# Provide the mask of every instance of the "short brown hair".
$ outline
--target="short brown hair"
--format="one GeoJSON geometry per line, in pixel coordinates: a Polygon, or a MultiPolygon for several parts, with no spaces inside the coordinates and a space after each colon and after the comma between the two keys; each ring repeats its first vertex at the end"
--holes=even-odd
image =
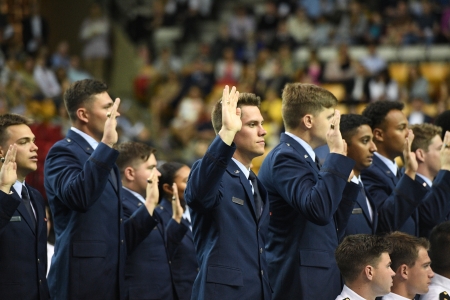
{"type": "Polygon", "coordinates": [[[437,135],[441,136],[442,128],[428,123],[419,124],[410,126],[413,131],[414,135],[414,139],[411,148],[413,152],[420,148],[427,152],[433,138],[437,135]]]}
{"type": "Polygon", "coordinates": [[[77,115],[76,113],[78,109],[92,100],[94,96],[102,93],[108,91],[108,86],[104,83],[100,81],[93,79],[86,79],[77,81],[70,85],[70,87],[65,91],[64,95],[64,99],[65,105],[70,119],[73,123],[77,119],[77,115]]]}
{"type": "Polygon", "coordinates": [[[325,108],[330,108],[337,105],[337,99],[331,92],[321,87],[312,84],[296,83],[289,83],[285,85],[282,94],[282,115],[286,129],[294,129],[298,127],[300,123],[300,119],[307,114],[311,114],[315,115],[321,112],[325,108]]]}
{"type": "Polygon", "coordinates": [[[126,142],[119,144],[115,145],[113,148],[119,151],[119,155],[116,163],[120,170],[122,175],[124,171],[128,166],[134,167],[137,161],[140,160],[143,162],[146,162],[152,154],[156,152],[156,150],[146,144],[138,142],[126,142]]]}
{"type": "MultiPolygon", "coordinates": [[[[237,107],[241,108],[243,106],[256,106],[260,109],[261,98],[252,93],[240,93],[237,105],[237,107]]],[[[211,115],[212,123],[214,130],[217,134],[220,130],[222,126],[222,97],[215,105],[212,111],[211,115]]],[[[242,113],[241,116],[242,118],[242,113]]]]}
{"type": "Polygon", "coordinates": [[[337,248],[335,254],[336,261],[345,282],[348,283],[354,282],[365,266],[369,265],[376,267],[380,261],[382,253],[391,253],[392,249],[391,243],[381,236],[370,235],[366,234],[357,234],[353,235],[347,236],[337,248]]]}
{"type": "Polygon", "coordinates": [[[4,146],[4,144],[8,139],[9,137],[6,132],[6,129],[11,126],[18,125],[23,125],[21,124],[30,125],[32,122],[32,120],[24,116],[17,114],[7,113],[0,116],[0,146],[4,146]]]}
{"type": "Polygon", "coordinates": [[[395,272],[401,265],[405,264],[409,267],[413,267],[418,257],[418,253],[421,247],[427,250],[429,249],[429,243],[427,239],[423,238],[416,237],[399,231],[395,231],[387,236],[387,239],[392,243],[393,249],[391,254],[392,268],[395,272]]]}

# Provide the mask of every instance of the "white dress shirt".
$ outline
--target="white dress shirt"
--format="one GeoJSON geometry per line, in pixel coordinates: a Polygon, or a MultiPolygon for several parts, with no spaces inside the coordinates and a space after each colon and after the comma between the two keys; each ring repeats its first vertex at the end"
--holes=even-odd
{"type": "Polygon", "coordinates": [[[335,300],[343,300],[347,298],[351,300],[366,300],[366,299],[362,297],[349,288],[348,288],[345,284],[341,293],[335,300]]]}

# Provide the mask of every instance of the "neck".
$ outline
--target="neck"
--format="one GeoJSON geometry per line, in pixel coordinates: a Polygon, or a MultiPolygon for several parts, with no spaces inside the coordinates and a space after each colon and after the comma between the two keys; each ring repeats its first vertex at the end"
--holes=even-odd
{"type": "Polygon", "coordinates": [[[418,165],[417,174],[421,174],[423,176],[427,178],[431,181],[433,181],[434,177],[438,174],[432,174],[432,172],[428,169],[424,163],[419,163],[418,165]]]}
{"type": "Polygon", "coordinates": [[[354,167],[353,172],[356,177],[359,177],[361,172],[361,171],[355,168],[354,167]]]}
{"type": "Polygon", "coordinates": [[[91,130],[90,129],[87,125],[88,124],[82,123],[84,124],[75,123],[77,124],[73,124],[73,128],[74,127],[88,135],[94,139],[98,142],[100,142],[102,137],[103,136],[98,137],[96,133],[91,130]]]}
{"type": "Polygon", "coordinates": [[[411,293],[408,289],[406,285],[407,284],[396,284],[394,280],[394,284],[391,288],[391,292],[406,298],[409,299],[414,299],[415,295],[415,293],[411,293]]]}
{"type": "Polygon", "coordinates": [[[312,135],[310,130],[304,130],[300,128],[299,128],[288,130],[286,131],[300,138],[311,146],[312,149],[315,149],[325,144],[323,141],[312,135]]]}
{"type": "Polygon", "coordinates": [[[359,283],[347,284],[346,284],[351,290],[363,298],[367,300],[375,300],[377,296],[368,284],[362,284],[358,282],[359,283]]]}
{"type": "Polygon", "coordinates": [[[376,144],[377,148],[377,153],[391,160],[393,160],[398,156],[402,154],[396,155],[397,154],[392,154],[387,151],[384,148],[382,144],[376,144]]]}
{"type": "Polygon", "coordinates": [[[236,150],[233,156],[233,158],[237,160],[243,164],[247,169],[250,169],[251,165],[252,159],[246,157],[236,150]]]}

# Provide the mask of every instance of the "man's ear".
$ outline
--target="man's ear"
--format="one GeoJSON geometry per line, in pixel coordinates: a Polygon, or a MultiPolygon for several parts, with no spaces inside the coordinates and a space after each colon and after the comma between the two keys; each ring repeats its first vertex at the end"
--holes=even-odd
{"type": "Polygon", "coordinates": [[[402,264],[399,268],[399,272],[396,272],[405,280],[409,279],[408,278],[409,269],[407,265],[406,264],[402,264]]]}
{"type": "Polygon", "coordinates": [[[371,265],[367,265],[364,269],[364,273],[367,279],[369,280],[373,280],[374,273],[374,269],[371,265]]]}
{"type": "Polygon", "coordinates": [[[424,163],[425,161],[425,151],[423,149],[419,148],[415,151],[416,158],[418,162],[424,163]]]}
{"type": "Polygon", "coordinates": [[[301,123],[303,123],[303,127],[304,125],[307,129],[311,129],[313,125],[313,118],[314,118],[312,114],[307,114],[301,119],[301,123]]]}
{"type": "Polygon", "coordinates": [[[375,128],[373,131],[373,140],[376,141],[382,142],[384,139],[383,130],[379,128],[375,128]]]}
{"type": "Polygon", "coordinates": [[[88,123],[88,112],[86,108],[78,108],[76,112],[76,114],[79,120],[84,121],[82,122],[88,123]]]}
{"type": "Polygon", "coordinates": [[[124,174],[124,179],[125,179],[130,182],[134,181],[135,177],[135,172],[133,168],[131,167],[127,167],[126,169],[125,167],[124,174]]]}

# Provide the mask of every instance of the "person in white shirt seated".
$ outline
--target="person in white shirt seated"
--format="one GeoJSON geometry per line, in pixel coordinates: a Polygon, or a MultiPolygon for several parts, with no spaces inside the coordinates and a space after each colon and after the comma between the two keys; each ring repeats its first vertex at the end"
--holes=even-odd
{"type": "Polygon", "coordinates": [[[428,300],[435,299],[450,300],[450,225],[450,221],[446,221],[436,226],[432,231],[430,237],[430,249],[429,254],[432,261],[432,267],[436,275],[432,278],[428,293],[421,295],[420,300],[428,300]]]}
{"type": "Polygon", "coordinates": [[[348,235],[337,248],[335,252],[336,261],[344,280],[345,284],[341,293],[335,300],[373,300],[378,297],[388,294],[393,283],[393,277],[395,273],[391,268],[391,263],[390,254],[392,250],[392,245],[385,237],[365,234],[348,235]]]}
{"type": "Polygon", "coordinates": [[[392,243],[393,249],[391,254],[392,268],[396,273],[394,277],[393,285],[390,293],[382,298],[384,300],[395,300],[414,299],[417,294],[421,295],[427,293],[434,274],[431,268],[431,261],[428,255],[429,244],[428,240],[424,238],[420,238],[396,231],[386,237],[392,243]]]}

